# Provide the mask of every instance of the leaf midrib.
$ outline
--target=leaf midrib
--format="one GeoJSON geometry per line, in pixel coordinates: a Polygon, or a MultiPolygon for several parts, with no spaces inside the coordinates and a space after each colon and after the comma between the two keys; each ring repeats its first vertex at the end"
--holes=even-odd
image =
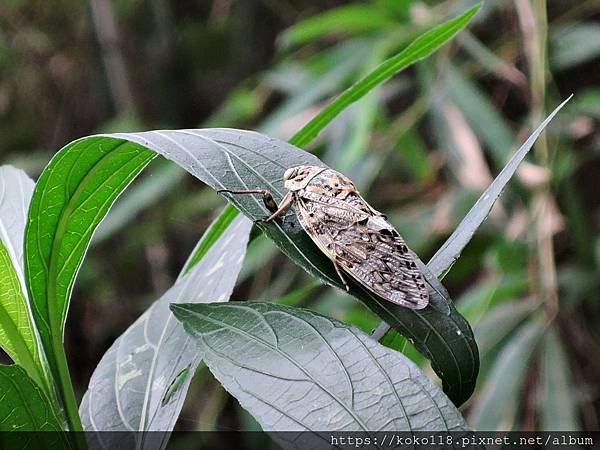
{"type": "MultiPolygon", "coordinates": [[[[62,246],[62,240],[72,214],[79,206],[78,203],[84,192],[87,186],[87,182],[94,177],[96,173],[104,168],[104,164],[116,156],[121,148],[128,145],[130,141],[121,141],[94,163],[94,164],[78,184],[76,190],[68,200],[62,210],[60,218],[55,231],[48,269],[48,276],[46,294],[46,309],[50,325],[51,334],[60,334],[62,326],[66,317],[62,318],[56,316],[58,306],[56,295],[56,283],[60,274],[64,268],[58,271],[57,265],[60,251],[62,246]],[[55,321],[60,318],[59,324],[55,321]]],[[[102,181],[89,196],[93,196],[95,192],[104,187],[112,178],[121,173],[117,171],[107,178],[102,181]]],[[[141,154],[137,152],[132,152],[132,158],[126,163],[129,163],[141,154]]],[[[148,162],[157,155],[153,152],[148,154],[150,157],[148,162]]],[[[67,179],[65,185],[69,183],[67,179]]]]}
{"type": "Polygon", "coordinates": [[[335,394],[331,392],[302,367],[302,366],[289,355],[280,349],[261,339],[243,330],[234,327],[226,323],[208,316],[203,315],[197,312],[187,308],[177,307],[195,316],[201,320],[206,320],[220,327],[241,335],[247,339],[252,341],[253,340],[281,356],[289,361],[303,373],[307,376],[307,378],[320,388],[324,392],[328,395],[337,403],[360,425],[363,430],[368,432],[368,428],[361,418],[356,415],[354,411],[350,408],[340,399],[335,394]]]}

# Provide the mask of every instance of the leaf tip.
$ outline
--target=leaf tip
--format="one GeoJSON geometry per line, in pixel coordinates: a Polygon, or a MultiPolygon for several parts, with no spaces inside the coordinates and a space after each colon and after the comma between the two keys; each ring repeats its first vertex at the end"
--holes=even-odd
{"type": "Polygon", "coordinates": [[[175,316],[176,318],[180,319],[188,310],[188,308],[183,304],[171,303],[170,302],[169,307],[171,311],[175,316]]]}
{"type": "Polygon", "coordinates": [[[484,3],[483,1],[480,1],[469,8],[463,15],[463,17],[467,17],[470,18],[472,17],[480,10],[484,3]]]}

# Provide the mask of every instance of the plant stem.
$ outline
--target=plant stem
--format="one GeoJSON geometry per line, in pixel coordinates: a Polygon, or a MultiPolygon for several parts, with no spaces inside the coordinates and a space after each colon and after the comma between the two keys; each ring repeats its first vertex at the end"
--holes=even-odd
{"type": "Polygon", "coordinates": [[[69,429],[74,437],[76,448],[83,450],[87,449],[87,445],[83,433],[83,428],[73,387],[72,385],[65,351],[61,336],[53,334],[53,345],[58,378],[58,385],[59,395],[62,400],[69,429]]]}
{"type": "MultiPolygon", "coordinates": [[[[531,102],[530,121],[537,124],[544,115],[544,107],[546,91],[546,65],[547,27],[546,6],[544,0],[517,0],[516,5],[525,44],[525,53],[528,61],[530,81],[531,102]]],[[[538,275],[540,285],[539,294],[539,302],[545,305],[549,317],[555,316],[558,310],[558,297],[557,274],[554,253],[553,236],[557,208],[551,192],[551,183],[547,183],[536,190],[533,194],[533,213],[535,217],[535,233],[538,275]]],[[[536,142],[535,149],[537,158],[541,165],[549,169],[551,160],[547,139],[544,132],[536,142]]]]}

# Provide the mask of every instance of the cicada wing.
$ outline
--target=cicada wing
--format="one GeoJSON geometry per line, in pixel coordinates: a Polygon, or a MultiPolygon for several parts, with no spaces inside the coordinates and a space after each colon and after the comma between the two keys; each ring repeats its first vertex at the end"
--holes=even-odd
{"type": "MultiPolygon", "coordinates": [[[[429,297],[424,277],[417,267],[414,257],[402,238],[390,224],[387,228],[374,227],[370,218],[366,223],[340,230],[337,234],[336,247],[337,262],[345,271],[367,288],[388,301],[413,309],[421,309],[426,307],[429,301],[429,297]]],[[[383,221],[383,217],[377,217],[378,221],[383,221]]]]}
{"type": "Polygon", "coordinates": [[[375,294],[393,303],[413,309],[421,309],[427,306],[429,297],[424,278],[417,266],[413,255],[402,238],[385,217],[375,210],[355,191],[350,190],[343,194],[336,195],[333,188],[338,185],[323,177],[312,181],[315,186],[311,192],[298,193],[297,215],[303,227],[317,246],[345,272],[375,294]]]}

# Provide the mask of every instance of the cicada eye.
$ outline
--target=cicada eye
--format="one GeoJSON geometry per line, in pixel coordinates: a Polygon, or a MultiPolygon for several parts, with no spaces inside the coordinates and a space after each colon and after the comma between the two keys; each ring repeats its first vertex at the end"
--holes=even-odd
{"type": "Polygon", "coordinates": [[[284,181],[290,180],[296,176],[298,172],[298,168],[296,167],[292,168],[290,168],[285,171],[283,178],[284,181]]]}

